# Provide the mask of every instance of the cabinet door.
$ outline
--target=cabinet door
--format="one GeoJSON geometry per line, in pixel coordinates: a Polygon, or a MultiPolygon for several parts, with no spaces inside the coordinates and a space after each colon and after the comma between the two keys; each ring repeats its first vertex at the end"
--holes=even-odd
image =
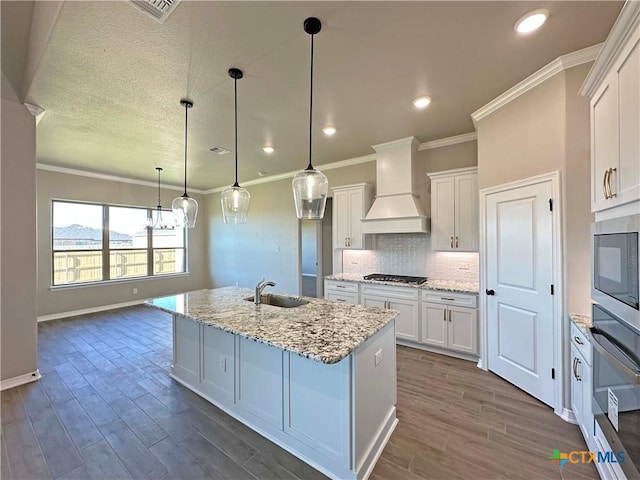
{"type": "Polygon", "coordinates": [[[454,249],[458,251],[478,251],[478,240],[479,236],[478,229],[478,197],[477,174],[469,174],[454,177],[455,187],[455,194],[454,207],[455,211],[454,222],[455,222],[454,231],[455,236],[454,243],[454,249]]]}
{"type": "Polygon", "coordinates": [[[442,305],[426,302],[422,304],[421,317],[422,328],[421,335],[421,342],[427,344],[434,345],[439,347],[446,348],[447,328],[448,321],[447,314],[447,307],[442,305]]]}
{"type": "Polygon", "coordinates": [[[364,193],[363,189],[355,189],[348,192],[349,200],[349,219],[348,248],[361,249],[363,248],[363,236],[361,233],[361,221],[364,216],[364,193]]]}
{"type": "MultiPolygon", "coordinates": [[[[363,295],[361,304],[365,306],[370,307],[387,308],[387,301],[386,297],[382,297],[369,295],[363,295]]],[[[396,323],[397,326],[397,320],[396,323]]]]}
{"type": "Polygon", "coordinates": [[[477,341],[477,309],[458,307],[448,307],[448,320],[447,342],[450,349],[472,354],[478,354],[477,341]]]}
{"type": "Polygon", "coordinates": [[[580,366],[578,362],[581,356],[573,343],[571,343],[571,372],[570,370],[571,378],[571,407],[578,424],[582,426],[583,418],[583,387],[580,378],[580,366]]]}
{"type": "Polygon", "coordinates": [[[325,297],[327,300],[339,302],[348,303],[356,305],[358,304],[358,293],[345,292],[327,291],[325,293],[325,297]]]}
{"type": "Polygon", "coordinates": [[[454,188],[454,177],[434,179],[431,182],[431,207],[432,223],[431,240],[433,250],[453,250],[454,246],[454,188]]]}
{"type": "Polygon", "coordinates": [[[640,199],[640,26],[638,26],[629,43],[622,52],[620,62],[617,69],[618,81],[619,135],[619,163],[618,170],[611,175],[611,190],[618,196],[614,197],[617,205],[640,199]]]}
{"type": "Polygon", "coordinates": [[[173,315],[173,364],[171,369],[173,374],[192,385],[198,385],[200,381],[200,324],[192,320],[177,315],[173,315]]]}
{"type": "Polygon", "coordinates": [[[580,362],[580,373],[582,389],[582,420],[580,421],[580,425],[584,437],[588,446],[592,445],[594,430],[594,417],[592,409],[592,368],[579,356],[580,362]]]}
{"type": "Polygon", "coordinates": [[[333,198],[333,223],[332,227],[333,233],[333,248],[345,248],[347,245],[347,239],[349,236],[349,192],[345,191],[338,192],[335,192],[333,198]]]}
{"type": "Polygon", "coordinates": [[[402,339],[414,341],[419,341],[419,309],[417,301],[389,298],[388,301],[388,308],[398,310],[399,314],[396,318],[396,337],[402,339]]]}
{"type": "Polygon", "coordinates": [[[612,202],[606,199],[603,186],[606,171],[610,168],[618,168],[618,102],[617,81],[615,77],[615,72],[612,72],[596,92],[591,100],[591,140],[592,166],[591,177],[592,181],[591,190],[591,204],[593,212],[602,210],[609,207],[614,206],[612,202]]]}

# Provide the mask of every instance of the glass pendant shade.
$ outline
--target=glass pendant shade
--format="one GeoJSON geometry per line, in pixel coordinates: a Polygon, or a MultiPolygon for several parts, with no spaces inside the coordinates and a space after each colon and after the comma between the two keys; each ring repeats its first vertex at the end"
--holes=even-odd
{"type": "Polygon", "coordinates": [[[249,192],[238,184],[238,130],[237,113],[238,109],[237,94],[237,80],[243,79],[243,72],[236,68],[230,68],[228,72],[229,76],[234,79],[234,119],[235,141],[235,180],[234,184],[226,188],[221,195],[221,202],[224,224],[247,224],[248,213],[250,201],[250,196],[249,192]]]}
{"type": "Polygon", "coordinates": [[[323,218],[327,199],[329,184],[327,177],[320,171],[313,169],[306,169],[296,174],[293,179],[292,184],[295,205],[297,218],[302,219],[310,219],[314,220],[323,218]]]}
{"type": "Polygon", "coordinates": [[[320,20],[314,17],[310,17],[305,20],[303,25],[305,32],[311,36],[310,88],[309,105],[309,162],[307,168],[295,175],[292,182],[292,186],[297,219],[305,219],[318,220],[323,218],[325,209],[329,186],[327,177],[321,172],[315,169],[312,164],[313,100],[313,67],[314,45],[314,35],[320,32],[321,28],[321,24],[320,20]]]}
{"type": "Polygon", "coordinates": [[[179,229],[183,227],[191,228],[195,227],[198,208],[198,204],[196,200],[188,196],[187,191],[187,151],[188,109],[193,107],[193,103],[191,100],[183,99],[179,102],[185,109],[184,153],[184,194],[180,197],[175,198],[172,203],[172,209],[174,216],[176,225],[179,229]]]}
{"type": "Polygon", "coordinates": [[[224,223],[229,224],[244,224],[247,222],[248,212],[250,201],[250,193],[244,188],[237,185],[229,186],[222,192],[221,197],[222,208],[224,223]]]}
{"type": "Polygon", "coordinates": [[[198,208],[198,204],[196,200],[185,194],[183,196],[175,198],[172,203],[172,209],[177,227],[181,228],[184,227],[191,228],[195,227],[198,208]]]}

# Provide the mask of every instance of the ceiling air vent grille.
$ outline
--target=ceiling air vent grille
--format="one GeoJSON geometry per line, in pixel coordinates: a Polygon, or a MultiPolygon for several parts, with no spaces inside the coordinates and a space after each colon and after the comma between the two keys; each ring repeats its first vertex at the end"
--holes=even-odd
{"type": "Polygon", "coordinates": [[[164,23],[165,21],[174,10],[181,0],[129,0],[133,5],[160,23],[164,23]]]}

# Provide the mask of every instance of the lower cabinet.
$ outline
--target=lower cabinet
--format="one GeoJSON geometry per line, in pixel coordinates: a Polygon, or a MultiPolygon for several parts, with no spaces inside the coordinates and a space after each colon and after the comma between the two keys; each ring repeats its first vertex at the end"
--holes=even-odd
{"type": "Polygon", "coordinates": [[[588,447],[592,448],[594,437],[594,416],[592,410],[592,375],[590,343],[574,324],[572,323],[571,335],[571,408],[588,447]]]}
{"type": "Polygon", "coordinates": [[[359,304],[359,288],[358,283],[352,282],[332,281],[326,279],[324,288],[326,300],[348,303],[356,305],[359,304]]]}
{"type": "Polygon", "coordinates": [[[478,335],[477,328],[477,310],[473,308],[456,307],[433,303],[423,302],[421,314],[422,322],[422,332],[420,341],[425,344],[476,355],[478,351],[477,340],[478,335]]]}
{"type": "Polygon", "coordinates": [[[399,315],[396,318],[396,338],[406,340],[415,341],[419,341],[419,293],[417,289],[409,287],[389,287],[374,285],[362,285],[360,304],[370,307],[375,307],[391,309],[399,311],[399,315]]]}

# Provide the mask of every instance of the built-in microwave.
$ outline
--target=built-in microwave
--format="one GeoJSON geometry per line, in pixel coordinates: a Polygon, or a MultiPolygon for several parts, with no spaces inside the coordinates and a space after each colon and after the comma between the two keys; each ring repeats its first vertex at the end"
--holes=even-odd
{"type": "Polygon", "coordinates": [[[592,299],[635,329],[640,333],[640,308],[639,299],[640,277],[639,259],[640,241],[640,215],[633,215],[593,223],[592,231],[592,299]]]}

